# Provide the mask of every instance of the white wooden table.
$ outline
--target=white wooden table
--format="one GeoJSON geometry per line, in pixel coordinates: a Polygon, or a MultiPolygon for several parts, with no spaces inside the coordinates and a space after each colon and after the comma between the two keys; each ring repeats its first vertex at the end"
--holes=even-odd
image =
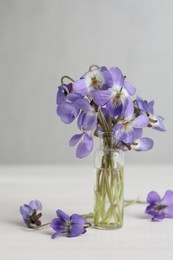
{"type": "MultiPolygon", "coordinates": [[[[83,164],[79,166],[77,164],[68,166],[66,165],[56,166],[12,166],[0,167],[0,260],[62,259],[130,259],[173,259],[173,219],[166,219],[160,222],[151,222],[149,217],[144,214],[145,205],[134,205],[125,209],[125,214],[124,225],[122,229],[111,231],[101,231],[90,227],[85,234],[75,238],[59,237],[53,240],[49,237],[54,231],[50,228],[46,228],[38,231],[28,230],[23,223],[19,210],[19,206],[34,199],[39,199],[43,205],[43,211],[42,222],[47,222],[56,216],[55,211],[59,208],[70,214],[76,213],[81,214],[92,212],[93,200],[94,173],[91,166],[83,164]]],[[[152,190],[158,191],[162,195],[168,189],[173,189],[173,165],[127,165],[125,168],[125,199],[133,199],[139,196],[141,200],[145,200],[148,193],[152,190]]]]}

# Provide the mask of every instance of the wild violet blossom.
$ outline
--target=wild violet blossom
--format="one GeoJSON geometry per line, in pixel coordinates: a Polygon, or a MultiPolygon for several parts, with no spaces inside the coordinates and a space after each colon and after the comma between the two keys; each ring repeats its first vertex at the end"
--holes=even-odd
{"type": "Polygon", "coordinates": [[[42,209],[42,205],[40,201],[38,200],[32,200],[34,201],[30,201],[29,204],[24,204],[24,205],[20,207],[20,212],[26,225],[31,228],[36,226],[40,226],[41,224],[41,223],[40,219],[42,215],[41,211],[42,209]]]}
{"type": "Polygon", "coordinates": [[[67,234],[68,237],[75,237],[80,235],[86,232],[86,227],[90,226],[87,224],[86,219],[81,216],[77,214],[72,214],[74,215],[69,216],[61,210],[60,209],[56,211],[57,215],[58,218],[53,219],[50,224],[50,225],[55,232],[56,233],[53,233],[51,237],[53,239],[60,234],[64,233],[67,234]]]}
{"type": "Polygon", "coordinates": [[[70,146],[74,146],[77,145],[76,156],[79,158],[87,157],[93,149],[94,141],[93,137],[98,135],[98,131],[103,131],[114,132],[116,141],[115,148],[124,151],[130,150],[141,151],[149,151],[153,146],[153,140],[147,137],[143,137],[143,130],[148,127],[160,131],[165,131],[163,123],[164,119],[160,116],[155,115],[154,110],[154,101],[149,102],[137,96],[135,98],[136,90],[133,85],[126,81],[126,77],[124,76],[119,68],[115,67],[108,69],[104,66],[100,67],[94,66],[93,70],[91,65],[91,69],[79,79],[67,85],[62,82],[63,84],[58,87],[57,100],[57,113],[63,122],[69,124],[77,118],[77,125],[80,132],[73,135],[70,141],[70,146]]]}
{"type": "Polygon", "coordinates": [[[165,131],[165,126],[164,128],[163,121],[164,121],[163,117],[159,116],[154,114],[154,101],[151,101],[149,102],[145,100],[141,100],[143,99],[139,97],[136,97],[136,105],[139,110],[139,113],[144,114],[142,113],[147,114],[148,118],[149,118],[149,122],[148,127],[150,127],[159,131],[165,131]]]}
{"type": "Polygon", "coordinates": [[[123,108],[123,104],[125,103],[126,99],[129,95],[134,95],[136,91],[136,90],[132,85],[126,82],[119,68],[110,68],[110,73],[112,77],[112,81],[113,83],[111,87],[106,90],[102,90],[96,91],[93,94],[93,100],[98,106],[102,106],[105,105],[111,116],[116,117],[114,116],[120,115],[123,108]]]}
{"type": "Polygon", "coordinates": [[[146,209],[145,212],[145,213],[150,215],[152,216],[152,220],[161,220],[165,218],[173,218],[173,191],[169,190],[167,191],[166,191],[162,199],[159,194],[157,192],[153,191],[150,192],[147,197],[147,201],[149,204],[146,209]]]}
{"type": "Polygon", "coordinates": [[[106,89],[112,85],[112,78],[110,73],[106,67],[102,67],[100,68],[88,71],[87,73],[78,80],[76,80],[73,84],[73,88],[74,92],[79,94],[83,96],[90,94],[98,90],[106,88],[104,89],[106,89]]]}
{"type": "Polygon", "coordinates": [[[82,99],[80,95],[75,93],[71,93],[71,84],[67,85],[63,85],[59,87],[59,90],[57,94],[57,105],[58,103],[57,109],[57,113],[61,118],[61,119],[64,123],[69,124],[73,122],[74,120],[78,115],[80,111],[75,105],[75,103],[78,99],[82,99]]]}

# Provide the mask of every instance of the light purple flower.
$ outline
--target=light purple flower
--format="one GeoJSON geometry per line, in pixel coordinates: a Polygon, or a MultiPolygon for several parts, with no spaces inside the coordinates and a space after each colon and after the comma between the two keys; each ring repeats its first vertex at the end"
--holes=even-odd
{"type": "Polygon", "coordinates": [[[162,199],[159,194],[157,192],[153,191],[150,192],[147,197],[147,201],[149,204],[150,205],[146,207],[145,213],[150,215],[152,216],[152,220],[160,220],[166,218],[173,218],[173,191],[169,190],[165,192],[165,194],[162,199]]]}
{"type": "Polygon", "coordinates": [[[113,79],[113,85],[109,88],[106,90],[99,90],[93,93],[93,99],[96,104],[100,106],[106,105],[106,107],[109,111],[110,115],[114,117],[121,114],[126,98],[130,95],[134,95],[136,90],[135,89],[131,84],[126,82],[122,73],[119,68],[114,68],[113,66],[110,70],[110,73],[113,79]]]}
{"type": "Polygon", "coordinates": [[[40,226],[41,224],[40,218],[42,215],[41,211],[42,209],[42,205],[40,201],[38,200],[33,200],[35,201],[30,201],[29,204],[25,204],[22,206],[20,206],[20,212],[26,225],[31,228],[35,226],[40,226]]]}
{"type": "MultiPolygon", "coordinates": [[[[153,140],[146,137],[142,137],[144,127],[149,127],[161,131],[165,131],[164,120],[161,116],[156,116],[154,113],[154,102],[153,100],[149,102],[137,96],[134,101],[132,97],[137,92],[133,85],[126,81],[126,78],[118,67],[112,67],[109,70],[104,66],[90,70],[79,79],[69,84],[65,84],[59,87],[57,98],[57,113],[63,122],[69,124],[73,122],[76,118],[78,127],[83,133],[73,135],[69,143],[71,147],[77,145],[76,156],[79,158],[83,158],[89,155],[93,149],[93,136],[98,136],[98,132],[105,131],[115,132],[116,148],[124,151],[128,150],[143,151],[149,151],[153,146],[153,140]]],[[[91,66],[92,69],[95,66],[91,66]]]]}
{"type": "Polygon", "coordinates": [[[153,114],[154,112],[154,100],[153,100],[149,102],[147,100],[143,100],[141,97],[137,96],[136,99],[136,104],[137,106],[140,110],[149,114],[153,114]]]}
{"type": "Polygon", "coordinates": [[[88,131],[94,129],[92,128],[96,128],[97,122],[97,113],[96,115],[95,111],[82,111],[79,116],[78,118],[78,122],[77,123],[80,130],[88,131]]]}
{"type": "Polygon", "coordinates": [[[69,124],[73,122],[74,120],[78,115],[80,111],[80,110],[76,105],[75,107],[75,102],[80,99],[82,99],[84,98],[80,95],[73,92],[72,88],[72,84],[68,84],[70,85],[65,85],[59,86],[57,96],[57,113],[58,115],[64,123],[69,124]]]}
{"type": "Polygon", "coordinates": [[[118,141],[116,145],[116,148],[121,150],[126,151],[131,150],[131,149],[135,151],[147,151],[153,148],[154,143],[152,139],[144,137],[142,138],[140,138],[136,140],[132,143],[131,144],[125,143],[121,141],[118,141]]]}
{"type": "Polygon", "coordinates": [[[74,82],[73,85],[74,92],[84,96],[97,90],[102,89],[106,87],[108,88],[109,87],[112,85],[112,78],[107,68],[105,67],[101,67],[101,68],[89,71],[80,79],[74,82]]]}
{"type": "Polygon", "coordinates": [[[92,128],[96,128],[97,122],[97,114],[99,113],[96,113],[93,107],[92,107],[87,99],[80,99],[75,102],[76,109],[77,108],[78,108],[82,110],[79,115],[77,123],[80,130],[84,131],[88,131],[94,129],[92,128]]]}
{"type": "Polygon", "coordinates": [[[135,150],[136,151],[147,151],[152,149],[154,144],[153,140],[149,138],[145,137],[141,137],[143,138],[140,138],[136,140],[130,145],[131,149],[135,150]]]}
{"type": "Polygon", "coordinates": [[[63,103],[66,99],[66,98],[68,95],[72,90],[72,84],[63,84],[65,85],[58,86],[58,90],[57,95],[56,103],[59,104],[63,103]]]}
{"type": "Polygon", "coordinates": [[[85,218],[77,214],[72,214],[74,215],[69,216],[61,210],[57,210],[56,212],[58,218],[53,219],[50,224],[50,225],[55,232],[56,233],[53,233],[51,237],[53,239],[58,235],[62,233],[66,233],[68,237],[75,237],[80,235],[86,232],[87,223],[85,218]]]}
{"type": "Polygon", "coordinates": [[[110,70],[110,72],[113,78],[114,85],[117,85],[122,87],[125,88],[129,95],[132,96],[136,93],[136,88],[131,84],[126,81],[125,82],[125,77],[123,75],[121,71],[118,67],[112,67],[110,70]]]}
{"type": "Polygon", "coordinates": [[[124,108],[122,113],[123,119],[118,122],[113,129],[115,132],[116,139],[117,139],[124,142],[124,143],[131,144],[137,139],[141,137],[142,133],[142,128],[146,127],[148,124],[149,119],[148,118],[146,115],[141,115],[137,117],[135,117],[134,110],[134,108],[132,100],[128,98],[125,102],[124,108]]]}
{"type": "Polygon", "coordinates": [[[149,115],[149,127],[151,127],[151,128],[159,131],[162,132],[166,131],[165,127],[164,126],[164,118],[160,116],[153,115],[149,115]]]}
{"type": "Polygon", "coordinates": [[[76,153],[76,157],[82,159],[80,158],[84,158],[86,157],[90,154],[93,149],[93,136],[88,134],[84,132],[83,133],[74,135],[70,140],[69,144],[70,146],[74,146],[79,142],[78,146],[77,147],[76,153]]]}
{"type": "Polygon", "coordinates": [[[156,116],[154,113],[154,102],[153,100],[149,102],[146,100],[144,100],[140,97],[136,97],[136,105],[138,109],[139,109],[141,113],[145,113],[147,114],[149,118],[149,122],[148,127],[150,127],[154,129],[162,132],[166,130],[163,123],[164,122],[164,118],[160,116],[156,116]]]}

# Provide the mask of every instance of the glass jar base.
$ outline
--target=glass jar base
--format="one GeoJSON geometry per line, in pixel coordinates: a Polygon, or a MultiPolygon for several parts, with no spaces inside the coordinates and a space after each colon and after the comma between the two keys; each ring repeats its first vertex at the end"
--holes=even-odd
{"type": "Polygon", "coordinates": [[[92,226],[96,229],[105,230],[114,230],[122,228],[123,225],[121,224],[122,225],[117,225],[113,223],[109,223],[111,224],[100,224],[92,226]]]}

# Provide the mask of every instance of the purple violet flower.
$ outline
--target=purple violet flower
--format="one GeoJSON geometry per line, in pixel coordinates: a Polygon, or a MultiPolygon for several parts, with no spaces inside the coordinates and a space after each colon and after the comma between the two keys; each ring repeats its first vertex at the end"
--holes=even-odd
{"type": "Polygon", "coordinates": [[[72,88],[72,84],[65,84],[60,86],[59,85],[58,89],[56,102],[58,105],[62,103],[66,100],[67,95],[71,92],[72,88]]]}
{"type": "Polygon", "coordinates": [[[57,95],[57,113],[65,124],[70,124],[77,118],[77,126],[83,132],[73,135],[69,143],[71,147],[77,145],[76,156],[79,158],[87,157],[93,149],[93,139],[94,135],[97,136],[100,131],[115,131],[116,146],[114,148],[125,151],[129,150],[142,151],[149,151],[153,146],[153,140],[146,137],[142,137],[144,127],[149,127],[161,131],[165,131],[164,120],[161,116],[156,116],[154,113],[154,101],[149,102],[137,96],[135,100],[131,97],[136,93],[135,87],[126,81],[126,78],[118,67],[113,67],[108,70],[105,66],[99,67],[96,65],[92,65],[87,73],[86,73],[79,79],[75,81],[69,77],[65,76],[61,78],[68,77],[73,83],[60,85],[59,87],[57,95]]]}
{"type": "Polygon", "coordinates": [[[106,89],[108,90],[100,90],[93,93],[93,99],[96,104],[100,106],[106,105],[106,107],[109,111],[110,115],[114,117],[121,114],[126,98],[130,95],[134,95],[136,91],[134,87],[129,83],[126,82],[122,73],[119,68],[114,68],[113,66],[110,70],[110,73],[112,77],[113,81],[113,85],[109,88],[106,89]]]}
{"type": "Polygon", "coordinates": [[[88,100],[86,99],[79,99],[75,101],[75,107],[78,109],[82,110],[79,115],[77,123],[80,130],[84,131],[88,131],[94,129],[92,128],[96,128],[97,122],[97,114],[98,114],[90,104],[88,100]]]}
{"type": "Polygon", "coordinates": [[[63,122],[67,124],[69,124],[73,122],[74,120],[78,115],[80,111],[80,110],[76,105],[75,107],[75,102],[80,99],[83,99],[83,97],[79,94],[74,93],[72,88],[72,84],[67,84],[69,85],[63,85],[58,87],[57,100],[57,113],[60,117],[63,122]]]}
{"type": "Polygon", "coordinates": [[[125,102],[124,108],[122,113],[122,117],[123,119],[118,122],[115,126],[114,128],[116,139],[117,139],[124,142],[124,143],[131,144],[137,139],[141,137],[142,133],[142,128],[146,127],[148,125],[149,119],[146,115],[141,115],[135,118],[134,109],[133,103],[131,99],[127,98],[125,102]]]}
{"type": "Polygon", "coordinates": [[[136,140],[130,145],[131,149],[135,150],[136,151],[147,151],[153,148],[154,143],[152,139],[145,137],[141,137],[143,138],[140,138],[136,140]]]}
{"type": "Polygon", "coordinates": [[[105,67],[100,67],[102,68],[95,69],[88,72],[80,79],[74,82],[73,85],[74,92],[84,96],[97,90],[102,89],[106,86],[107,87],[111,86],[112,84],[112,78],[107,68],[105,67]]]}
{"type": "Polygon", "coordinates": [[[76,157],[82,159],[80,158],[84,158],[86,157],[90,154],[93,149],[93,136],[91,135],[86,134],[88,133],[82,132],[84,133],[74,135],[70,140],[69,144],[70,146],[74,146],[79,142],[78,146],[77,147],[76,153],[76,157]]]}
{"type": "Polygon", "coordinates": [[[77,214],[72,214],[74,215],[69,216],[61,210],[58,210],[56,211],[58,218],[53,219],[50,224],[50,225],[55,232],[56,233],[53,233],[51,237],[53,239],[58,235],[62,233],[66,233],[68,237],[75,237],[80,235],[86,232],[86,227],[90,226],[89,225],[86,220],[86,219],[81,216],[77,214]]]}
{"type": "Polygon", "coordinates": [[[136,97],[136,105],[138,109],[139,109],[141,113],[145,113],[147,114],[149,118],[149,122],[148,127],[150,127],[154,129],[162,132],[166,130],[163,123],[164,119],[164,118],[160,116],[156,116],[154,113],[154,102],[153,100],[149,102],[146,100],[144,100],[140,97],[136,97]]]}
{"type": "Polygon", "coordinates": [[[41,209],[42,211],[42,205],[40,201],[38,200],[33,200],[35,201],[30,201],[29,204],[24,204],[24,205],[20,207],[20,212],[26,225],[30,228],[41,225],[40,217],[42,216],[41,209]]]}
{"type": "Polygon", "coordinates": [[[149,204],[150,205],[146,207],[145,213],[150,215],[152,216],[152,220],[160,220],[166,218],[173,218],[173,191],[169,190],[165,192],[165,194],[161,200],[161,198],[159,194],[157,192],[153,191],[150,192],[147,197],[147,201],[149,204]]]}
{"type": "Polygon", "coordinates": [[[141,138],[140,138],[136,140],[132,143],[131,144],[125,143],[121,141],[118,141],[116,145],[116,148],[119,150],[127,151],[133,149],[131,150],[138,151],[147,151],[151,149],[152,149],[152,148],[154,144],[153,140],[149,138],[145,137],[141,138]]]}

